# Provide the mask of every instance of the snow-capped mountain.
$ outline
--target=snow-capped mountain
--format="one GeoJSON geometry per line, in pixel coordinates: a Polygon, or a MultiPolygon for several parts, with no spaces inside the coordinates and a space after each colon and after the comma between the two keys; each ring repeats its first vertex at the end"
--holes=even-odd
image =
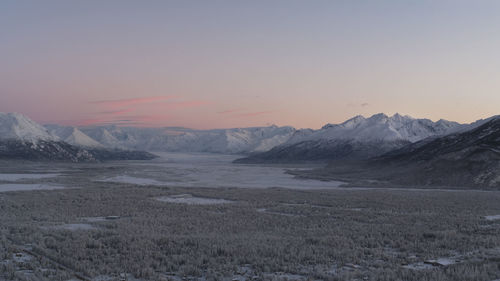
{"type": "Polygon", "coordinates": [[[246,163],[259,162],[284,162],[307,161],[327,161],[339,159],[362,159],[376,156],[403,146],[429,137],[448,134],[461,125],[455,122],[440,120],[436,122],[426,119],[418,119],[397,114],[390,117],[381,113],[368,118],[357,116],[339,124],[328,124],[318,130],[299,130],[286,142],[266,152],[237,161],[246,163]]]}
{"type": "Polygon", "coordinates": [[[52,134],[45,128],[24,115],[16,113],[0,113],[0,159],[10,159],[54,161],[89,162],[104,160],[124,160],[128,159],[133,160],[151,159],[155,156],[147,152],[115,150],[103,149],[99,144],[75,128],[66,128],[53,126],[54,132],[58,132],[61,138],[52,134]]]}
{"type": "Polygon", "coordinates": [[[81,128],[80,130],[88,136],[99,143],[105,147],[112,148],[124,148],[124,146],[120,144],[120,141],[109,132],[106,128],[102,127],[94,127],[90,128],[81,128]]]}
{"type": "Polygon", "coordinates": [[[21,114],[17,113],[4,113],[0,112],[0,139],[4,140],[11,139],[19,140],[23,141],[36,142],[40,140],[51,141],[56,141],[60,139],[50,134],[46,128],[38,124],[29,118],[21,114]]]}
{"type": "Polygon", "coordinates": [[[368,170],[373,170],[372,174],[376,174],[400,183],[408,184],[455,186],[476,186],[487,187],[500,186],[500,116],[495,116],[486,120],[486,122],[475,122],[476,128],[428,140],[424,140],[404,147],[381,156],[368,163],[368,170]]]}
{"type": "Polygon", "coordinates": [[[103,127],[84,127],[79,129],[89,136],[103,145],[107,147],[134,149],[142,149],[150,151],[196,152],[200,152],[234,154],[241,154],[255,152],[266,151],[287,141],[296,130],[291,127],[279,127],[275,126],[246,128],[203,130],[196,130],[176,127],[158,128],[145,128],[107,126],[103,127]]]}
{"type": "Polygon", "coordinates": [[[460,124],[442,119],[436,122],[426,119],[418,119],[407,116],[396,114],[390,117],[384,114],[380,113],[367,118],[359,115],[340,124],[328,124],[318,130],[305,135],[294,135],[287,144],[311,140],[331,140],[344,139],[355,140],[363,142],[378,141],[396,141],[400,140],[414,142],[431,136],[447,134],[451,130],[460,126],[460,124]]]}
{"type": "Polygon", "coordinates": [[[87,147],[103,147],[103,145],[91,138],[75,127],[66,126],[52,125],[45,125],[51,135],[57,137],[65,142],[76,146],[87,147]]]}

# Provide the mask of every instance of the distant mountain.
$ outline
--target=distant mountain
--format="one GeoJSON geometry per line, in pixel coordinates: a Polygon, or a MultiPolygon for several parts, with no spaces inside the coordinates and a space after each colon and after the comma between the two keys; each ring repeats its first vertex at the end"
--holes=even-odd
{"type": "Polygon", "coordinates": [[[84,147],[103,148],[104,146],[87,135],[75,127],[68,126],[52,125],[46,125],[45,128],[47,128],[50,134],[62,140],[67,143],[72,145],[84,147]]]}
{"type": "Polygon", "coordinates": [[[6,159],[40,161],[60,161],[83,162],[94,162],[98,161],[93,154],[86,150],[61,141],[48,141],[42,140],[24,141],[13,139],[0,139],[0,159],[6,159]]]}
{"type": "Polygon", "coordinates": [[[479,122],[480,126],[464,132],[456,133],[441,137],[423,141],[412,144],[369,161],[366,168],[373,173],[381,175],[387,180],[406,184],[429,185],[458,186],[500,187],[500,117],[489,118],[486,122],[479,122]]]}
{"type": "Polygon", "coordinates": [[[291,127],[279,127],[275,126],[246,128],[203,130],[197,130],[177,127],[155,128],[143,128],[108,126],[98,126],[96,127],[84,127],[80,128],[81,131],[99,143],[106,147],[134,149],[153,151],[190,152],[199,152],[233,154],[244,154],[248,153],[266,151],[287,141],[294,133],[295,129],[291,127]]]}
{"type": "Polygon", "coordinates": [[[264,162],[275,163],[318,161],[365,159],[379,155],[417,141],[433,136],[444,135],[461,126],[455,122],[440,120],[436,122],[426,119],[417,119],[407,116],[396,114],[390,117],[384,114],[377,114],[368,118],[357,116],[340,124],[328,124],[318,130],[299,130],[286,142],[266,152],[253,155],[236,161],[238,163],[260,163],[264,162]]]}
{"type": "Polygon", "coordinates": [[[50,134],[46,128],[38,124],[29,118],[21,114],[17,113],[4,113],[0,112],[0,139],[14,139],[18,140],[36,142],[40,140],[49,141],[58,141],[59,139],[50,134]]]}
{"type": "Polygon", "coordinates": [[[56,161],[89,162],[107,160],[121,160],[125,159],[134,160],[152,159],[156,156],[146,152],[103,149],[99,144],[81,132],[72,128],[54,128],[62,138],[52,134],[45,128],[24,115],[16,113],[0,113],[0,159],[12,159],[33,160],[56,161]]]}

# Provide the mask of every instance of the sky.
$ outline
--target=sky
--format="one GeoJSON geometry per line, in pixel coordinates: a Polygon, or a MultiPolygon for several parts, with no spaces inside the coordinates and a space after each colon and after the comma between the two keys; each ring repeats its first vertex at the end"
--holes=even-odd
{"type": "Polygon", "coordinates": [[[92,125],[115,124],[126,126],[180,126],[201,129],[277,125],[288,125],[300,128],[318,128],[327,123],[339,123],[358,114],[366,116],[381,112],[391,115],[395,113],[434,120],[444,119],[467,123],[500,113],[500,1],[493,0],[393,0],[326,0],[298,1],[292,0],[214,1],[96,0],[75,1],[1,0],[0,5],[0,112],[21,112],[41,123],[55,123],[69,125],[92,125]]]}

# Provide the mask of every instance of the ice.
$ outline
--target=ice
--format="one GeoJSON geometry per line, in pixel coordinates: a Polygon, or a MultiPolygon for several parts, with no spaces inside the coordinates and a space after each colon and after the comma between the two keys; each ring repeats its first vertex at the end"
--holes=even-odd
{"type": "Polygon", "coordinates": [[[71,230],[69,231],[85,230],[89,230],[96,229],[95,227],[89,224],[79,223],[75,223],[73,224],[66,224],[55,226],[54,228],[58,229],[71,230]]]}
{"type": "Polygon", "coordinates": [[[46,184],[0,184],[0,192],[19,191],[41,190],[47,190],[62,189],[66,187],[46,184]]]}
{"type": "Polygon", "coordinates": [[[327,189],[336,188],[344,183],[336,181],[325,181],[298,179],[291,175],[286,173],[286,168],[279,166],[269,166],[233,164],[232,161],[242,156],[230,155],[202,154],[168,153],[154,152],[161,157],[153,160],[146,171],[140,176],[161,181],[163,185],[183,187],[210,187],[214,188],[221,187],[255,188],[268,188],[277,187],[295,189],[327,189]]]}
{"type": "Polygon", "coordinates": [[[485,216],[484,218],[489,221],[500,220],[500,215],[492,215],[488,216],[485,216]]]}
{"type": "Polygon", "coordinates": [[[417,262],[419,263],[407,264],[409,265],[404,265],[403,268],[414,270],[425,270],[432,269],[433,267],[432,265],[423,263],[424,262],[417,262]]]}
{"type": "Polygon", "coordinates": [[[205,198],[201,197],[195,197],[189,194],[178,194],[180,195],[176,195],[161,197],[156,198],[156,200],[163,202],[172,203],[184,204],[193,205],[208,205],[219,204],[234,203],[234,201],[227,200],[223,199],[205,198]]]}
{"type": "Polygon", "coordinates": [[[17,181],[23,179],[39,179],[55,177],[59,176],[61,174],[51,173],[53,174],[46,173],[48,174],[34,174],[36,173],[31,174],[23,173],[24,174],[18,173],[19,174],[14,173],[10,174],[4,173],[0,173],[0,180],[5,181],[17,181]]]}
{"type": "Polygon", "coordinates": [[[130,184],[143,185],[165,185],[165,183],[160,182],[153,179],[145,178],[141,178],[124,175],[114,177],[105,179],[98,181],[109,182],[126,183],[130,184]]]}

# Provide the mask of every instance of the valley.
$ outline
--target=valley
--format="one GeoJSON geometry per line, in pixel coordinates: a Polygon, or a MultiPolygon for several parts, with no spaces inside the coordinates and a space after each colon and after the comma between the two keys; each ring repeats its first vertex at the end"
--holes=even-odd
{"type": "Polygon", "coordinates": [[[11,162],[0,169],[0,185],[11,184],[35,184],[57,186],[61,188],[50,190],[12,191],[0,192],[0,279],[17,280],[358,280],[492,280],[500,278],[498,264],[500,257],[500,225],[498,220],[500,193],[496,191],[359,188],[342,187],[340,183],[297,179],[284,173],[286,169],[304,169],[300,166],[291,167],[242,165],[234,167],[232,155],[166,153],[152,161],[121,161],[110,163],[45,164],[30,162],[11,162]],[[238,180],[243,174],[260,180],[246,182],[238,180]]]}

